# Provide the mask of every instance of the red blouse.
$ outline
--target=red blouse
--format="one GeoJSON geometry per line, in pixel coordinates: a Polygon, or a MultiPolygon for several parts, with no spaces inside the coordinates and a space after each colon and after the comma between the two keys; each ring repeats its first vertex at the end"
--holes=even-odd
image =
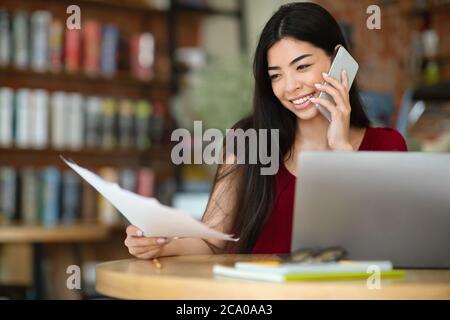
{"type": "MultiPolygon", "coordinates": [[[[265,254],[290,253],[292,226],[295,186],[295,181],[296,177],[289,172],[284,165],[281,165],[276,177],[276,195],[274,208],[253,249],[252,253],[265,253],[265,254]]],[[[358,151],[407,151],[407,147],[405,141],[400,133],[394,129],[386,128],[367,128],[361,144],[358,151]]]]}

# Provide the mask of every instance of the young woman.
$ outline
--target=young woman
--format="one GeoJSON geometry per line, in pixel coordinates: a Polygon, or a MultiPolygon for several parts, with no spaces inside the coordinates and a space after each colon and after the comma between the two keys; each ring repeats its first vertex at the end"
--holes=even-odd
{"type": "Polygon", "coordinates": [[[243,253],[288,253],[290,249],[297,156],[306,150],[359,151],[407,151],[405,141],[396,130],[385,128],[371,128],[362,106],[356,81],[349,90],[347,75],[343,71],[340,79],[329,78],[325,73],[329,70],[335,50],[340,45],[348,49],[342,33],[336,21],[324,8],[312,3],[293,3],[281,7],[270,19],[262,31],[254,58],[254,70],[255,84],[252,115],[236,124],[234,128],[279,129],[279,143],[280,167],[276,175],[260,175],[261,164],[222,164],[218,169],[208,204],[202,220],[206,224],[222,232],[238,235],[241,239],[236,243],[214,240],[206,240],[186,238],[170,240],[165,238],[142,237],[142,232],[134,226],[128,226],[125,243],[130,253],[138,258],[147,259],[160,256],[230,252],[243,253]],[[331,124],[314,106],[318,102],[332,113],[331,124]],[[317,97],[322,90],[333,97],[335,104],[317,97]]]}

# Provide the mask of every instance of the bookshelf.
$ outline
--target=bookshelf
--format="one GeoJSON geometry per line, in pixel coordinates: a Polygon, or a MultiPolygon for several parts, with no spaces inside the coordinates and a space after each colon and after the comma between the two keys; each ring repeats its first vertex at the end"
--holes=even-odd
{"type": "MultiPolygon", "coordinates": [[[[19,171],[26,167],[42,168],[48,166],[54,166],[60,169],[67,169],[59,158],[59,154],[77,161],[80,165],[93,169],[108,166],[116,168],[127,167],[131,168],[146,167],[153,168],[155,175],[155,186],[174,176],[174,168],[170,160],[170,143],[167,135],[173,122],[169,115],[171,67],[168,52],[168,12],[138,5],[122,4],[110,1],[92,1],[24,0],[20,1],[4,0],[1,7],[9,13],[11,38],[14,36],[14,13],[25,12],[28,16],[30,26],[28,43],[29,59],[26,67],[18,67],[11,56],[9,63],[0,66],[0,86],[12,89],[15,95],[20,88],[31,90],[44,90],[50,97],[54,92],[74,93],[82,95],[83,99],[92,96],[116,99],[128,99],[133,102],[144,100],[151,104],[158,103],[160,120],[164,125],[158,137],[143,147],[131,146],[124,148],[117,144],[108,148],[84,145],[80,148],[57,148],[49,140],[43,148],[37,148],[20,146],[14,142],[0,148],[0,166],[13,167],[19,171]],[[69,54],[66,45],[68,38],[65,21],[70,14],[66,12],[67,7],[73,4],[79,5],[81,12],[81,31],[87,22],[95,21],[100,27],[100,41],[106,42],[103,32],[107,26],[114,25],[118,31],[115,60],[116,73],[108,74],[102,72],[103,47],[98,46],[97,71],[93,74],[85,71],[83,60],[87,60],[83,46],[88,46],[88,42],[80,30],[79,51],[79,59],[77,70],[66,69],[69,54]],[[32,66],[32,48],[33,43],[32,14],[38,11],[51,13],[51,22],[58,20],[63,21],[63,29],[60,59],[62,66],[57,70],[52,70],[51,60],[45,70],[37,71],[32,66]],[[132,36],[148,32],[153,36],[154,46],[152,69],[151,78],[142,79],[133,72],[132,63],[132,36]]],[[[51,132],[46,133],[51,141],[51,132]]],[[[48,42],[51,48],[50,34],[48,42]]]]}
{"type": "Polygon", "coordinates": [[[151,166],[156,168],[155,173],[158,181],[162,181],[172,176],[172,167],[166,165],[170,160],[170,145],[157,145],[145,150],[108,150],[86,149],[78,151],[71,151],[48,149],[38,150],[30,149],[8,148],[0,148],[0,154],[3,154],[0,158],[0,166],[12,166],[19,168],[30,166],[30,158],[33,166],[42,167],[50,165],[65,169],[66,165],[61,160],[58,156],[62,155],[68,159],[72,159],[78,163],[82,164],[87,167],[95,169],[104,166],[127,166],[131,167],[146,166],[151,166]]]}
{"type": "Polygon", "coordinates": [[[34,243],[41,242],[50,243],[55,242],[59,243],[64,242],[70,243],[77,242],[85,242],[103,240],[107,238],[110,230],[109,228],[103,225],[95,224],[77,224],[66,226],[60,226],[49,228],[42,227],[38,225],[10,225],[2,226],[2,230],[0,233],[0,243],[34,243]]]}
{"type": "Polygon", "coordinates": [[[112,78],[99,77],[93,77],[82,74],[75,74],[44,72],[39,73],[27,70],[19,70],[12,67],[0,67],[0,74],[6,79],[8,79],[8,86],[15,89],[20,88],[40,89],[45,85],[45,89],[53,91],[62,91],[81,92],[87,95],[107,95],[111,94],[111,90],[114,89],[115,94],[125,97],[137,99],[148,94],[160,99],[166,99],[165,95],[168,88],[168,82],[161,81],[157,80],[153,81],[146,81],[135,79],[128,74],[123,72],[118,74],[112,78]]]}
{"type": "MultiPolygon", "coordinates": [[[[49,68],[42,71],[37,71],[29,66],[22,68],[17,67],[12,60],[7,64],[0,65],[0,88],[11,88],[16,96],[16,92],[23,88],[30,90],[46,90],[51,101],[51,95],[57,92],[74,93],[82,95],[83,99],[92,96],[130,100],[134,103],[143,100],[148,101],[154,106],[159,105],[158,115],[164,125],[159,137],[154,139],[146,148],[139,148],[135,146],[106,148],[85,145],[81,148],[74,149],[54,147],[51,140],[43,148],[21,147],[13,143],[9,146],[0,146],[0,168],[9,167],[21,172],[30,167],[39,170],[51,166],[61,170],[68,170],[67,166],[60,160],[59,155],[72,159],[82,166],[95,171],[105,167],[138,169],[143,168],[151,168],[154,174],[154,190],[176,178],[179,169],[173,165],[170,159],[171,145],[169,136],[175,124],[169,113],[170,99],[177,91],[180,73],[175,64],[175,51],[178,46],[199,46],[199,29],[202,19],[210,15],[221,15],[240,20],[241,43],[244,48],[245,36],[243,28],[242,1],[238,0],[240,9],[225,11],[204,7],[200,8],[170,0],[170,7],[166,10],[155,9],[128,2],[85,0],[3,0],[0,8],[12,14],[16,12],[23,11],[29,14],[39,10],[49,11],[52,17],[64,21],[70,14],[66,13],[66,7],[75,4],[81,8],[81,24],[93,20],[102,26],[111,24],[117,27],[121,35],[119,39],[118,50],[122,50],[134,34],[150,32],[154,40],[154,53],[151,78],[141,79],[134,74],[129,58],[123,58],[120,51],[117,62],[116,71],[113,75],[104,75],[101,71],[91,74],[84,72],[82,52],[80,65],[77,71],[66,70],[63,60],[61,69],[56,71],[49,68]]],[[[29,261],[35,275],[42,274],[43,246],[46,242],[83,245],[84,255],[98,261],[130,257],[123,245],[124,223],[105,224],[93,221],[89,223],[75,222],[69,225],[57,224],[49,227],[39,223],[31,224],[19,220],[4,224],[0,220],[0,245],[31,244],[33,260],[29,261]]],[[[13,260],[20,264],[27,263],[10,254],[3,260],[14,266],[13,260]]],[[[125,57],[131,56],[133,50],[128,47],[125,51],[125,57]]],[[[34,277],[34,287],[39,287],[39,277],[34,277]]]]}
{"type": "MultiPolygon", "coordinates": [[[[63,29],[59,70],[53,70],[50,65],[42,71],[33,68],[30,59],[25,67],[19,68],[11,56],[9,63],[0,63],[0,88],[8,88],[13,91],[15,100],[18,91],[24,88],[30,91],[46,91],[50,103],[53,93],[79,94],[84,100],[91,96],[114,99],[117,103],[126,99],[131,101],[137,118],[137,102],[147,101],[152,108],[146,117],[154,118],[158,112],[160,131],[157,136],[152,135],[152,140],[144,146],[131,145],[124,147],[117,143],[112,147],[88,146],[85,142],[81,148],[54,147],[50,128],[47,143],[41,148],[18,146],[17,141],[0,146],[0,168],[13,168],[19,177],[27,167],[37,171],[53,166],[62,172],[69,168],[60,160],[59,155],[72,159],[81,165],[95,171],[105,167],[121,170],[125,168],[133,170],[150,169],[154,172],[153,188],[157,197],[157,189],[175,176],[175,169],[170,159],[171,147],[168,134],[175,125],[169,114],[171,67],[168,44],[168,12],[144,7],[105,1],[27,0],[3,0],[0,7],[9,14],[11,38],[13,28],[12,19],[15,12],[26,12],[30,26],[27,48],[30,52],[28,57],[33,57],[32,48],[33,31],[31,27],[32,14],[38,11],[50,12],[52,21],[59,20],[63,23],[63,29]],[[106,75],[103,71],[101,43],[98,47],[97,71],[93,73],[85,72],[85,39],[80,30],[79,59],[77,70],[66,70],[65,21],[70,14],[66,13],[66,8],[74,3],[81,8],[81,22],[82,30],[86,21],[95,21],[100,28],[100,41],[104,40],[104,26],[113,25],[118,31],[115,60],[115,72],[106,75]],[[146,33],[152,36],[154,46],[150,76],[142,77],[133,70],[133,36],[146,33]]],[[[28,279],[30,271],[34,276],[30,287],[44,295],[42,288],[42,275],[43,261],[47,255],[52,256],[53,247],[42,249],[48,243],[65,245],[71,248],[74,244],[80,248],[83,243],[83,255],[87,255],[94,261],[101,261],[115,257],[128,258],[123,242],[125,225],[123,221],[107,224],[95,219],[81,222],[77,219],[69,224],[58,223],[47,225],[41,222],[29,223],[24,221],[22,208],[19,204],[19,211],[12,222],[0,222],[0,260],[10,266],[17,264],[29,266],[17,277],[17,283],[26,282],[18,279],[28,279]],[[31,256],[10,254],[17,245],[28,245],[31,249],[31,256]],[[100,245],[102,252],[95,250],[100,245]]],[[[49,103],[49,124],[53,124],[50,119],[52,110],[49,103]]],[[[2,276],[0,286],[9,279],[2,276]]],[[[156,123],[146,120],[150,127],[156,123]]],[[[133,129],[138,130],[137,119],[133,129]]],[[[120,122],[116,119],[116,132],[120,122]]]]}

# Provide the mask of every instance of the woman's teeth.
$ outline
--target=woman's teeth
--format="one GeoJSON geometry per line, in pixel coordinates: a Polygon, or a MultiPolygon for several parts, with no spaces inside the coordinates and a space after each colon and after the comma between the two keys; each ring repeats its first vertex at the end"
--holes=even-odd
{"type": "Polygon", "coordinates": [[[293,104],[298,105],[302,104],[308,100],[313,97],[313,94],[311,94],[309,95],[299,99],[291,101],[293,102],[293,104]]]}

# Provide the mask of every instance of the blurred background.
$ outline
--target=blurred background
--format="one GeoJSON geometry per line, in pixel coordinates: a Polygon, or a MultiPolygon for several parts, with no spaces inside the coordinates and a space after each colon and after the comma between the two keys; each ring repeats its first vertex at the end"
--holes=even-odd
{"type": "MultiPolygon", "coordinates": [[[[170,160],[171,132],[178,127],[193,130],[194,120],[202,120],[203,129],[217,128],[223,131],[251,111],[252,79],[251,61],[259,34],[268,19],[279,6],[291,1],[269,0],[134,0],[126,1],[2,0],[0,6],[0,297],[26,299],[46,298],[69,299],[95,298],[95,263],[131,257],[123,243],[127,223],[114,208],[65,166],[59,154],[138,194],[156,197],[160,202],[185,210],[199,220],[206,205],[215,170],[214,166],[198,165],[175,166],[170,160]],[[78,265],[81,271],[81,290],[69,290],[66,285],[69,265],[78,265]]],[[[340,24],[360,65],[358,77],[366,109],[373,126],[390,126],[398,129],[405,137],[411,151],[450,152],[450,0],[323,0],[315,1],[330,11],[340,24]],[[367,29],[366,22],[371,14],[365,10],[374,3],[380,7],[381,29],[367,29]]]]}

